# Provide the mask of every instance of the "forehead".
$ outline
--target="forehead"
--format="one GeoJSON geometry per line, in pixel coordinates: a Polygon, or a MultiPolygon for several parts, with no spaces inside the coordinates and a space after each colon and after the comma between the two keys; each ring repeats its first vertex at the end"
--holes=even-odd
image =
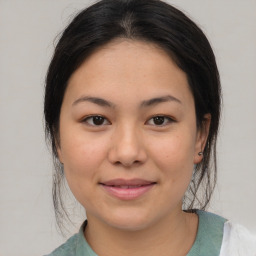
{"type": "Polygon", "coordinates": [[[77,97],[77,94],[101,94],[101,96],[114,96],[114,94],[128,95],[133,94],[134,98],[141,96],[146,96],[143,98],[149,98],[154,96],[158,96],[170,93],[173,93],[180,97],[190,93],[186,75],[175,63],[166,52],[155,44],[141,41],[135,41],[123,39],[119,39],[105,45],[98,49],[85,60],[82,64],[72,75],[68,83],[67,94],[73,94],[73,97],[77,97]]]}
{"type": "MultiPolygon", "coordinates": [[[[108,74],[111,74],[111,68],[119,72],[122,71],[126,73],[135,74],[139,71],[144,74],[150,70],[155,71],[154,75],[157,75],[160,71],[160,73],[169,72],[167,73],[179,71],[179,73],[182,73],[169,54],[159,46],[153,43],[142,41],[126,39],[116,39],[95,50],[90,56],[86,58],[82,65],[85,66],[88,71],[92,75],[99,70],[104,71],[106,70],[108,74]]],[[[85,69],[84,68],[83,72],[87,71],[85,69]]],[[[79,72],[79,68],[77,71],[79,72]]]]}

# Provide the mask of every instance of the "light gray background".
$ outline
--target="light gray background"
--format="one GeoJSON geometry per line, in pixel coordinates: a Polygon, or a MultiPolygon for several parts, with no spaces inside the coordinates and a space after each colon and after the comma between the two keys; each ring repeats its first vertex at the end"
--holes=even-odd
{"type": "MultiPolygon", "coordinates": [[[[45,73],[53,50],[53,40],[76,12],[92,1],[50,0],[0,0],[0,256],[24,256],[41,255],[49,252],[65,240],[58,234],[56,230],[51,198],[51,159],[44,142],[43,123],[43,90],[45,73]]],[[[169,2],[179,7],[191,16],[205,31],[214,48],[219,66],[223,88],[224,108],[222,119],[221,134],[218,147],[219,171],[218,184],[210,210],[242,224],[251,230],[256,231],[256,126],[256,69],[256,0],[217,0],[213,1],[199,0],[173,0],[169,2]]],[[[82,218],[77,217],[77,227],[71,227],[71,232],[75,232],[82,218]]]]}

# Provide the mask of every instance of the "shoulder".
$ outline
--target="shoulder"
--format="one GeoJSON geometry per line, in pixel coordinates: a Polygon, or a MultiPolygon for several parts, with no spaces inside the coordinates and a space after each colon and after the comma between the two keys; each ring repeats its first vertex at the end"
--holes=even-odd
{"type": "Polygon", "coordinates": [[[220,256],[230,256],[228,255],[237,256],[256,256],[256,236],[251,233],[244,227],[238,224],[235,224],[229,221],[227,221],[224,226],[224,230],[222,246],[220,256]]]}
{"type": "Polygon", "coordinates": [[[222,242],[224,224],[227,222],[227,219],[213,213],[208,212],[200,210],[196,210],[198,211],[196,212],[199,218],[199,226],[198,228],[203,239],[206,240],[203,238],[207,237],[213,241],[217,240],[221,240],[222,242]]]}
{"type": "Polygon", "coordinates": [[[87,224],[87,220],[85,220],[85,221],[80,228],[79,232],[71,237],[66,242],[56,249],[50,254],[44,256],[82,256],[86,255],[91,256],[97,256],[95,252],[93,251],[87,242],[84,236],[84,230],[87,224]]]}
{"type": "Polygon", "coordinates": [[[225,218],[213,213],[202,210],[196,210],[197,215],[199,216],[199,220],[202,221],[207,222],[205,223],[210,223],[214,222],[223,224],[228,220],[226,219],[225,218]]]}
{"type": "MultiPolygon", "coordinates": [[[[201,236],[205,244],[206,239],[205,238],[209,239],[213,242],[218,240],[218,244],[220,244],[220,256],[256,256],[256,235],[253,234],[247,229],[241,225],[233,223],[222,217],[215,214],[203,211],[196,211],[199,216],[199,228],[201,228],[201,236]]],[[[214,243],[214,247],[217,245],[214,243]]]]}
{"type": "Polygon", "coordinates": [[[78,234],[76,234],[71,237],[63,244],[57,248],[51,253],[44,256],[72,256],[76,255],[76,251],[78,240],[78,234]]]}
{"type": "Polygon", "coordinates": [[[223,237],[223,230],[224,224],[227,220],[215,214],[211,213],[201,210],[197,210],[195,211],[199,218],[197,234],[195,241],[191,249],[187,255],[188,256],[197,256],[206,255],[217,256],[219,255],[223,237]]]}

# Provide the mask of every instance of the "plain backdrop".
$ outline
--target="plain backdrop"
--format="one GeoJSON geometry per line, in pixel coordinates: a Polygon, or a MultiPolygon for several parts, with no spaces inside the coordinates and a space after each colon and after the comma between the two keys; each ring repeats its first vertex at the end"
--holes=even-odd
{"type": "MultiPolygon", "coordinates": [[[[51,196],[51,180],[52,168],[51,157],[44,141],[43,114],[43,93],[45,73],[51,57],[55,38],[78,11],[94,1],[48,0],[0,0],[0,256],[29,256],[42,255],[50,252],[66,239],[59,235],[56,228],[51,196]]],[[[180,8],[199,24],[208,37],[214,49],[219,67],[223,89],[224,110],[222,115],[221,130],[218,146],[219,173],[218,178],[218,184],[209,210],[222,215],[229,219],[242,224],[252,231],[256,231],[256,102],[256,0],[217,0],[213,1],[199,0],[170,0],[169,2],[180,8]]],[[[69,228],[72,235],[78,229],[83,217],[79,212],[73,212],[76,225],[69,228]]]]}

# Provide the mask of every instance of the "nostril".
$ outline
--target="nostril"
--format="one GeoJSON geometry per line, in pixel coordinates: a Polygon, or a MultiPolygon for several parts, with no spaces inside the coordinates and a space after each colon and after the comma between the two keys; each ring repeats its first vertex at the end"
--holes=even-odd
{"type": "Polygon", "coordinates": [[[117,161],[113,163],[115,164],[113,165],[121,165],[123,164],[119,161],[117,161]]]}
{"type": "Polygon", "coordinates": [[[129,161],[125,162],[127,161],[117,161],[113,164],[115,165],[118,166],[122,166],[121,165],[125,167],[130,167],[135,165],[139,165],[141,162],[138,160],[134,160],[136,161],[127,162],[129,161]]]}

